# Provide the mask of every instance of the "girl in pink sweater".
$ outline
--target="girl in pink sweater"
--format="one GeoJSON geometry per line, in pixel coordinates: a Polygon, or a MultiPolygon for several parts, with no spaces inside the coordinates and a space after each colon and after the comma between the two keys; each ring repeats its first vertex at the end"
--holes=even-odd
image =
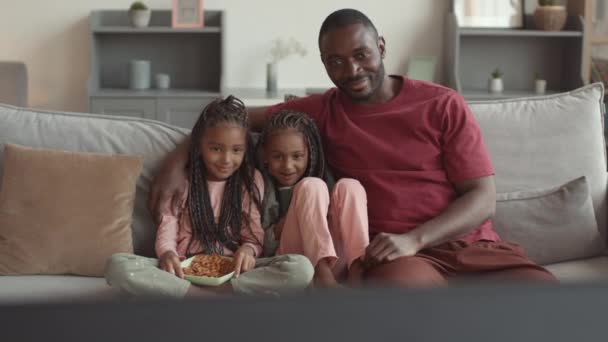
{"type": "Polygon", "coordinates": [[[110,259],[106,272],[108,283],[133,294],[166,295],[177,297],[206,293],[212,289],[194,286],[186,281],[180,264],[183,259],[198,254],[216,254],[234,257],[235,276],[223,289],[248,294],[278,294],[307,287],[312,277],[312,267],[306,258],[298,255],[258,259],[261,254],[264,235],[260,220],[261,196],[264,190],[261,174],[254,167],[254,147],[247,123],[247,114],[241,101],[229,95],[226,99],[213,101],[202,112],[192,131],[190,148],[188,185],[182,200],[182,209],[177,217],[169,210],[162,212],[155,245],[158,259],[152,259],[126,254],[116,254],[110,259]]]}

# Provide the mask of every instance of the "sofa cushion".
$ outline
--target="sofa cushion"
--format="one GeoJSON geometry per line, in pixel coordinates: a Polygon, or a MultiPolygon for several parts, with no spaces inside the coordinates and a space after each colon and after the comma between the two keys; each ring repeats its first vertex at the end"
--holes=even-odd
{"type": "MultiPolygon", "coordinates": [[[[149,185],[161,160],[185,138],[189,131],[152,120],[115,116],[71,113],[26,109],[0,104],[0,145],[11,143],[34,147],[74,151],[119,154],[141,155],[145,157],[142,171],[137,183],[137,187],[132,226],[133,230],[133,245],[135,254],[154,257],[154,243],[156,228],[146,207],[146,203],[149,185]]],[[[0,151],[0,167],[2,163],[2,155],[0,151]]]]}
{"type": "Polygon", "coordinates": [[[113,288],[108,285],[104,278],[92,277],[70,276],[42,275],[32,275],[30,276],[0,276],[0,304],[5,304],[16,303],[20,304],[29,303],[79,301],[91,301],[122,298],[127,296],[119,290],[113,288]]]}
{"type": "MultiPolygon", "coordinates": [[[[606,236],[606,194],[607,180],[602,108],[604,89],[601,83],[596,83],[566,93],[522,99],[471,102],[470,107],[477,119],[496,171],[495,179],[498,193],[504,193],[534,189],[546,189],[582,176],[586,177],[590,190],[598,226],[602,236],[606,236]]],[[[535,249],[543,246],[530,246],[535,249]]]]}
{"type": "Polygon", "coordinates": [[[604,282],[608,281],[608,255],[580,260],[570,261],[548,265],[546,267],[561,283],[579,283],[600,282],[604,282]]]}
{"type": "Polygon", "coordinates": [[[0,192],[0,274],[75,274],[93,276],[103,276],[106,261],[112,254],[121,252],[132,253],[131,221],[135,191],[135,184],[141,170],[143,160],[142,156],[115,155],[69,152],[55,150],[35,149],[6,143],[4,150],[3,186],[0,192]]]}
{"type": "Polygon", "coordinates": [[[584,176],[563,185],[549,189],[510,192],[498,194],[497,198],[496,213],[493,219],[495,229],[502,238],[508,241],[517,243],[523,247],[530,259],[540,264],[546,264],[569,260],[579,259],[602,254],[605,248],[605,243],[598,230],[588,185],[584,176]]]}

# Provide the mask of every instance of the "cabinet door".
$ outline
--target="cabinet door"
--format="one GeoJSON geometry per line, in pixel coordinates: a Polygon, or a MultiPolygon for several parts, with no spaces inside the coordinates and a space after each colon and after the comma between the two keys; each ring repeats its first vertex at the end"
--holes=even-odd
{"type": "Polygon", "coordinates": [[[152,119],[156,119],[156,104],[154,99],[137,99],[115,98],[91,98],[91,110],[93,113],[124,116],[152,119]]]}
{"type": "Polygon", "coordinates": [[[189,129],[192,129],[202,110],[206,105],[214,100],[214,98],[209,98],[187,99],[173,98],[157,99],[157,116],[158,120],[177,126],[189,129]]]}

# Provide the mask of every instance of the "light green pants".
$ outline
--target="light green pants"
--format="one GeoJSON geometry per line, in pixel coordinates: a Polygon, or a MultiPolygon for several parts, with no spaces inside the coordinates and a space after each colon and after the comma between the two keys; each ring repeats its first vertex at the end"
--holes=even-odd
{"type": "MultiPolygon", "coordinates": [[[[190,282],[158,268],[158,259],[139,256],[131,254],[119,253],[111,256],[106,265],[105,276],[107,283],[111,286],[137,296],[161,296],[179,298],[183,298],[190,286],[190,282]]],[[[230,280],[233,289],[236,293],[250,295],[258,294],[277,295],[294,292],[305,289],[311,281],[314,273],[314,268],[306,257],[299,255],[283,255],[274,257],[257,259],[255,268],[230,280]]]]}

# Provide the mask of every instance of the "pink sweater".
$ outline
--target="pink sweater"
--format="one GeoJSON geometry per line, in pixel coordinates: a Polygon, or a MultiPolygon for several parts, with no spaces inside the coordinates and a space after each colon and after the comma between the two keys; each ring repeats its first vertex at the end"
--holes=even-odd
{"type": "MultiPolygon", "coordinates": [[[[163,208],[161,220],[157,232],[155,247],[156,253],[158,257],[169,251],[176,253],[179,257],[184,257],[193,235],[187,202],[188,196],[187,190],[188,184],[185,191],[179,216],[175,216],[168,208],[163,208]]],[[[251,231],[245,227],[242,228],[241,233],[242,245],[247,245],[253,248],[256,256],[260,256],[262,249],[262,242],[264,238],[264,232],[262,227],[260,214],[255,205],[251,205],[250,224],[251,231]]],[[[207,181],[211,202],[216,222],[219,218],[220,210],[226,181],[207,181]]],[[[256,169],[255,178],[255,182],[258,187],[260,194],[264,194],[264,189],[263,180],[261,175],[256,169]]],[[[190,248],[190,254],[200,253],[202,249],[199,241],[194,241],[190,248]]],[[[244,209],[249,207],[249,196],[244,196],[242,206],[244,209]]],[[[224,247],[224,255],[232,255],[233,252],[224,247]]]]}

